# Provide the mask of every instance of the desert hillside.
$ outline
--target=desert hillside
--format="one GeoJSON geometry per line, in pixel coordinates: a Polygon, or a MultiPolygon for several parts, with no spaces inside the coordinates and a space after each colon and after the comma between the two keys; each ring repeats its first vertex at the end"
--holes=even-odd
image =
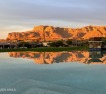
{"type": "Polygon", "coordinates": [[[49,41],[53,40],[66,39],[88,39],[92,37],[106,37],[106,26],[88,26],[81,28],[64,28],[49,26],[36,26],[32,29],[34,30],[23,32],[15,32],[9,33],[7,39],[12,40],[27,40],[25,39],[32,40],[37,40],[42,41],[44,40],[49,41]]]}

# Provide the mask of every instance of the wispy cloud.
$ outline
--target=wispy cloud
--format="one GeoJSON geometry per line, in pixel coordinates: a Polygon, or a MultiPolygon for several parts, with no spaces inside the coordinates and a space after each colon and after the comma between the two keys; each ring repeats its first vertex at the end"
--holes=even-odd
{"type": "Polygon", "coordinates": [[[106,20],[105,22],[106,16],[106,11],[105,13],[106,7],[106,0],[0,0],[0,23],[0,35],[4,33],[1,32],[10,32],[11,30],[10,28],[6,31],[7,30],[2,29],[2,25],[4,27],[14,27],[14,30],[17,31],[19,30],[17,28],[21,29],[20,30],[20,31],[24,29],[20,28],[22,29],[19,28],[20,27],[26,28],[24,27],[32,28],[32,26],[37,25],[43,24],[44,25],[51,24],[49,25],[60,26],[79,27],[83,25],[90,25],[88,24],[97,25],[106,25],[106,20]]]}

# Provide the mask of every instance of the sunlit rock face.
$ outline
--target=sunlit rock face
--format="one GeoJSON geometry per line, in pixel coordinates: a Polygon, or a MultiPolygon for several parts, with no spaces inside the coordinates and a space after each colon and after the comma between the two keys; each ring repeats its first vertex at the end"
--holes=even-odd
{"type": "Polygon", "coordinates": [[[100,57],[97,58],[95,55],[95,57],[91,57],[94,56],[94,53],[93,53],[86,51],[74,51],[72,52],[9,52],[9,56],[11,57],[18,58],[25,58],[34,60],[35,63],[41,64],[45,64],[60,63],[70,63],[77,62],[87,64],[106,64],[106,55],[105,53],[102,57],[101,52],[98,53],[97,51],[97,55],[99,54],[100,57]]]}
{"type": "Polygon", "coordinates": [[[106,37],[106,26],[89,26],[81,28],[75,28],[77,29],[73,28],[64,28],[49,26],[35,26],[33,30],[28,31],[24,32],[17,32],[9,33],[7,39],[12,40],[16,40],[14,39],[19,40],[23,40],[27,39],[34,40],[32,39],[36,40],[39,39],[39,41],[43,41],[45,39],[46,41],[50,41],[62,39],[85,39],[83,40],[88,39],[92,37],[106,37]]]}

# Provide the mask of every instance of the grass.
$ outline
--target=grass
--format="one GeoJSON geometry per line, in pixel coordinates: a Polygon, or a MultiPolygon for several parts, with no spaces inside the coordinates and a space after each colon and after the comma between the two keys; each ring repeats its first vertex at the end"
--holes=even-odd
{"type": "Polygon", "coordinates": [[[54,52],[67,51],[80,50],[86,50],[90,49],[86,46],[81,46],[83,47],[43,47],[35,48],[21,49],[0,49],[0,52],[15,52],[28,51],[41,52],[54,52]]]}

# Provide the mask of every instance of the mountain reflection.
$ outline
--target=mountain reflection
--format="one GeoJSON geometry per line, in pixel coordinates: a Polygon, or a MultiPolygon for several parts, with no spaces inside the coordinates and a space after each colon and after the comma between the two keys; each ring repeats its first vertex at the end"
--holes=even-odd
{"type": "Polygon", "coordinates": [[[42,64],[47,64],[58,63],[73,62],[78,62],[88,64],[106,64],[106,54],[102,52],[98,51],[99,52],[93,51],[95,52],[81,51],[75,51],[71,52],[9,52],[9,56],[11,57],[18,58],[25,58],[34,60],[35,63],[42,64]]]}

